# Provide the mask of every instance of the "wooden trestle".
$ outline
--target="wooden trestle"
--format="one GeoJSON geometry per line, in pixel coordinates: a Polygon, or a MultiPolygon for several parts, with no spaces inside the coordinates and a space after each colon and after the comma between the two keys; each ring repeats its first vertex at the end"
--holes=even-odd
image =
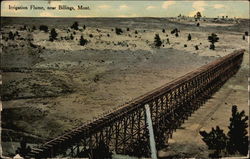
{"type": "MultiPolygon", "coordinates": [[[[101,142],[108,146],[110,151],[114,151],[119,154],[126,154],[131,145],[137,141],[148,140],[148,133],[146,127],[145,112],[144,105],[149,104],[151,111],[152,120],[157,148],[159,148],[167,139],[171,137],[174,130],[176,129],[197,109],[231,77],[239,70],[243,58],[244,50],[239,50],[197,69],[159,88],[153,90],[113,110],[94,120],[72,130],[33,149],[28,155],[28,157],[41,158],[46,158],[59,156],[78,157],[85,152],[91,157],[93,151],[101,142]]],[[[148,145],[142,145],[143,148],[148,145]]]]}

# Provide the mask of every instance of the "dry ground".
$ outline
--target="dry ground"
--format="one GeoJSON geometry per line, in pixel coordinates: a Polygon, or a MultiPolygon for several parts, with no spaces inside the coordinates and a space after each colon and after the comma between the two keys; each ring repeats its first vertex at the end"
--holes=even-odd
{"type": "Polygon", "coordinates": [[[1,56],[1,65],[4,69],[3,76],[2,96],[3,102],[2,123],[3,133],[2,137],[4,154],[12,155],[16,145],[15,141],[19,141],[21,137],[26,137],[30,143],[39,143],[49,137],[55,137],[65,131],[116,107],[203,65],[229,53],[236,49],[247,49],[241,72],[223,87],[207,104],[200,109],[183,125],[183,129],[177,131],[167,152],[161,151],[162,156],[173,156],[180,155],[187,156],[198,155],[198,150],[189,151],[193,144],[200,144],[203,149],[202,155],[206,154],[205,147],[197,133],[201,128],[209,129],[224,118],[224,113],[226,118],[221,127],[226,125],[229,117],[232,104],[237,104],[242,109],[248,112],[246,91],[244,87],[247,83],[246,79],[249,53],[247,40],[243,41],[242,36],[247,26],[245,20],[240,23],[228,22],[221,23],[201,22],[201,27],[196,27],[195,22],[177,21],[169,21],[165,19],[150,18],[120,19],[52,19],[25,19],[25,24],[30,28],[38,24],[47,24],[51,30],[55,26],[59,39],[53,42],[48,41],[50,35],[39,30],[29,31],[20,29],[23,25],[23,19],[11,19],[4,19],[3,37],[7,37],[9,31],[18,31],[20,35],[19,39],[3,41],[1,45],[3,52],[1,56]],[[209,50],[209,44],[206,37],[214,31],[220,38],[215,51],[209,50]],[[88,28],[83,31],[71,31],[67,34],[68,28],[77,20],[81,26],[85,24],[88,28]],[[163,45],[159,50],[153,47],[154,36],[157,32],[163,41],[163,45]],[[79,46],[79,38],[82,34],[90,42],[85,46],[79,46]],[[179,38],[170,34],[170,30],[177,28],[181,30],[179,38]],[[120,35],[116,35],[114,31],[115,26],[121,28],[125,31],[120,35]],[[61,40],[61,37],[69,36],[74,35],[74,40],[61,40]],[[219,103],[226,103],[222,100],[228,99],[226,108],[219,103]],[[187,36],[191,32],[192,40],[187,42],[187,36]],[[170,38],[170,45],[166,44],[166,38],[170,38]],[[239,95],[237,99],[230,99],[236,95],[232,93],[239,95]],[[195,50],[194,45],[199,45],[199,50],[195,50]],[[164,34],[161,29],[167,30],[164,34]],[[212,125],[205,124],[209,121],[212,125]],[[201,120],[201,123],[194,123],[201,120]],[[130,31],[125,30],[129,27],[130,31]],[[89,34],[93,35],[92,39],[89,34]]]}

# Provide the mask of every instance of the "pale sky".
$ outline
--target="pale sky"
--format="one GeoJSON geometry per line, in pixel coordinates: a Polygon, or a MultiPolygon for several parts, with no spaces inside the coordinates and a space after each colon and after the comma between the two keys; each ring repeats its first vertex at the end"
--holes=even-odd
{"type": "Polygon", "coordinates": [[[155,1],[150,1],[54,1],[50,2],[44,1],[2,1],[1,8],[1,16],[32,17],[96,17],[175,17],[180,14],[193,17],[196,12],[200,11],[203,16],[210,17],[224,16],[244,18],[249,18],[249,2],[245,0],[246,1],[189,1],[185,0],[179,1],[155,1]],[[60,5],[74,6],[76,10],[78,5],[81,5],[85,7],[89,6],[90,10],[77,10],[72,11],[66,10],[48,10],[47,7],[50,6],[57,7],[60,5]],[[15,9],[10,10],[9,6],[23,7],[27,6],[29,9],[30,5],[43,6],[46,10],[13,10],[15,9]]]}

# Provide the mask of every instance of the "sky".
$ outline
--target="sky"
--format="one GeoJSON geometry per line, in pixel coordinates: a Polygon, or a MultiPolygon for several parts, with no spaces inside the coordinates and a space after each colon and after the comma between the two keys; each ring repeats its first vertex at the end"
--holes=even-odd
{"type": "Polygon", "coordinates": [[[184,0],[180,1],[162,1],[107,1],[50,1],[52,2],[44,1],[27,1],[2,1],[1,8],[1,16],[28,17],[175,17],[179,15],[179,14],[193,17],[197,11],[201,12],[202,16],[211,17],[226,16],[230,17],[245,18],[249,18],[249,1],[244,0],[244,1],[191,1],[184,0]],[[26,7],[30,8],[30,5],[33,5],[37,7],[44,7],[44,10],[39,10],[23,9],[21,10],[9,9],[9,6],[16,7],[26,7]],[[58,10],[58,5],[65,5],[71,7],[75,7],[76,10],[71,11],[69,10],[58,10]],[[89,10],[77,10],[78,4],[91,9],[89,10]],[[48,10],[47,8],[48,6],[57,7],[55,10],[48,10]]]}

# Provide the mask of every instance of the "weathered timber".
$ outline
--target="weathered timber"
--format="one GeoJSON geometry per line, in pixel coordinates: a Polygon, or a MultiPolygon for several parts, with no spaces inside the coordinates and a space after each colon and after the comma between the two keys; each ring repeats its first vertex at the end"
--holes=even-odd
{"type": "Polygon", "coordinates": [[[244,50],[239,50],[197,69],[175,80],[149,92],[111,111],[96,119],[70,131],[56,138],[42,144],[37,149],[33,149],[27,157],[44,158],[61,156],[80,157],[84,154],[89,156],[93,156],[94,150],[98,147],[100,143],[104,143],[108,147],[110,151],[115,151],[116,153],[127,154],[134,148],[129,147],[139,141],[146,141],[143,143],[148,143],[144,105],[148,104],[150,108],[157,146],[157,148],[160,148],[164,141],[172,137],[172,133],[176,129],[197,109],[231,77],[238,71],[242,62],[244,50]]]}

